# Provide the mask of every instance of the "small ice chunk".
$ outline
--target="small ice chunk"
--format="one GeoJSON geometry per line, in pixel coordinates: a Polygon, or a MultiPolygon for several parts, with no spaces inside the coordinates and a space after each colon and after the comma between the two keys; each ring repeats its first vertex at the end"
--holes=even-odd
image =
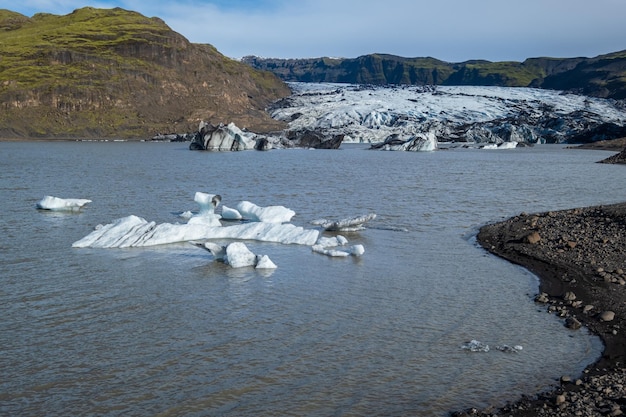
{"type": "Polygon", "coordinates": [[[222,207],[222,218],[226,220],[240,220],[244,217],[236,209],[230,208],[224,205],[222,207]]]}
{"type": "Polygon", "coordinates": [[[489,352],[489,345],[488,345],[476,340],[472,340],[469,342],[467,342],[461,346],[462,349],[471,351],[472,352],[489,352]]]}
{"type": "Polygon", "coordinates": [[[313,245],[312,248],[313,252],[314,252],[326,255],[332,257],[346,257],[350,255],[351,254],[346,251],[333,249],[328,249],[320,245],[313,245]]]}
{"type": "Polygon", "coordinates": [[[236,207],[240,214],[247,220],[270,223],[285,223],[290,222],[292,217],[295,215],[295,211],[282,206],[273,206],[261,207],[248,201],[242,201],[236,207]]]}
{"type": "Polygon", "coordinates": [[[38,209],[56,211],[74,211],[79,210],[85,205],[92,202],[92,200],[84,199],[76,199],[72,198],[66,199],[47,195],[35,205],[38,209]]]}
{"type": "Polygon", "coordinates": [[[257,260],[256,269],[276,269],[277,267],[271,260],[267,255],[257,255],[257,260]]]}
{"type": "Polygon", "coordinates": [[[246,245],[242,242],[235,242],[226,246],[226,255],[223,260],[229,265],[234,268],[238,268],[250,266],[254,266],[256,263],[256,255],[249,250],[246,245]]]}
{"type": "Polygon", "coordinates": [[[312,224],[321,226],[323,228],[328,231],[358,231],[364,229],[364,223],[365,223],[376,218],[376,213],[370,213],[370,214],[348,218],[335,221],[326,219],[321,219],[313,221],[312,224]]]}
{"type": "Polygon", "coordinates": [[[524,349],[523,348],[523,347],[519,345],[516,345],[512,347],[507,345],[500,345],[495,347],[497,348],[495,349],[508,353],[516,353],[524,349]]]}
{"type": "Polygon", "coordinates": [[[345,237],[341,235],[338,235],[334,237],[320,237],[317,242],[316,244],[321,246],[325,248],[341,246],[345,246],[348,242],[348,241],[345,237]]]}
{"type": "Polygon", "coordinates": [[[363,255],[365,251],[363,245],[355,245],[346,250],[335,249],[326,247],[318,244],[312,246],[312,250],[317,253],[323,254],[332,257],[347,257],[351,255],[358,257],[363,255]]]}
{"type": "Polygon", "coordinates": [[[216,260],[222,261],[234,268],[253,266],[258,269],[276,269],[277,267],[267,255],[255,255],[248,249],[244,243],[240,242],[235,242],[228,245],[224,246],[211,242],[189,242],[196,246],[207,250],[213,255],[216,260]]]}
{"type": "Polygon", "coordinates": [[[226,247],[212,242],[189,242],[197,246],[207,250],[218,260],[224,260],[226,253],[226,247]]]}
{"type": "Polygon", "coordinates": [[[360,245],[356,245],[352,246],[351,250],[351,254],[354,256],[358,257],[363,255],[365,251],[364,246],[359,244],[360,245]]]}
{"type": "Polygon", "coordinates": [[[182,213],[178,216],[180,217],[187,220],[194,216],[194,214],[190,211],[186,211],[182,213]]]}
{"type": "Polygon", "coordinates": [[[196,192],[194,197],[194,201],[200,205],[200,215],[207,212],[214,213],[214,209],[218,206],[221,200],[221,195],[210,194],[202,192],[196,192]]]}

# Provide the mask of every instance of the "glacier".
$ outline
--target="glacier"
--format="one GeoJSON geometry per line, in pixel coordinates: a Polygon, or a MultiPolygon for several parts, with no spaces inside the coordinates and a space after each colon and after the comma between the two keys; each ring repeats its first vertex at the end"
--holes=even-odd
{"type": "Polygon", "coordinates": [[[342,134],[344,143],[360,143],[383,144],[395,134],[396,143],[379,146],[383,150],[435,150],[434,144],[460,142],[480,144],[525,143],[559,143],[607,139],[626,135],[626,103],[618,101],[590,97],[557,91],[531,88],[471,86],[383,86],[340,84],[288,83],[294,92],[291,96],[275,103],[269,110],[273,118],[288,123],[287,133],[308,130],[318,131],[330,136],[342,134]],[[413,149],[407,149],[413,139],[422,140],[413,149]]]}

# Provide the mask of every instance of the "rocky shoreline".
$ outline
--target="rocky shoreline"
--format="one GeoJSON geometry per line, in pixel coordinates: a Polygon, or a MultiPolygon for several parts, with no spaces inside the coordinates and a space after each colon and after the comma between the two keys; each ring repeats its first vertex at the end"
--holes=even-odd
{"type": "Polygon", "coordinates": [[[603,340],[605,350],[597,362],[587,367],[582,375],[563,375],[551,391],[523,398],[502,408],[482,410],[470,409],[451,414],[456,416],[619,416],[626,413],[626,297],[626,203],[532,214],[523,213],[505,221],[482,227],[477,237],[478,242],[488,251],[512,262],[523,266],[540,277],[540,293],[534,301],[544,305],[547,311],[562,318],[564,325],[573,331],[584,325],[603,340]]]}

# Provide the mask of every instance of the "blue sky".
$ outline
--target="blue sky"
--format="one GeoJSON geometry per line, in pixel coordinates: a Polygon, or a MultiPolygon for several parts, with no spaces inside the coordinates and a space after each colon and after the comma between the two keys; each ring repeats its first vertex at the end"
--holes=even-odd
{"type": "Polygon", "coordinates": [[[84,6],[107,8],[118,7],[161,18],[173,29],[193,42],[212,44],[223,54],[233,58],[249,55],[283,58],[319,57],[324,56],[351,58],[370,53],[386,53],[409,57],[431,56],[451,63],[472,59],[485,59],[494,61],[517,60],[540,56],[561,57],[593,56],[626,49],[626,0],[375,0],[88,0],[0,0],[0,7],[30,16],[38,12],[65,14],[84,6]]]}

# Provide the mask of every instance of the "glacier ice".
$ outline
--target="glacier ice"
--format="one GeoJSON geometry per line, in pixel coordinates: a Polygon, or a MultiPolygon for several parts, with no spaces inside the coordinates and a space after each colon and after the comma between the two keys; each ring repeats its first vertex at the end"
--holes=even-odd
{"type": "Polygon", "coordinates": [[[87,204],[92,202],[92,200],[86,199],[65,198],[61,198],[48,195],[43,197],[36,205],[37,208],[42,210],[59,211],[76,211],[80,209],[87,204]]]}
{"type": "Polygon", "coordinates": [[[407,143],[405,147],[388,144],[382,149],[393,150],[426,150],[432,137],[438,142],[494,143],[511,142],[542,143],[561,143],[579,135],[603,139],[603,126],[615,126],[617,130],[625,128],[624,109],[615,101],[543,89],[480,86],[439,86],[435,87],[409,86],[372,86],[343,84],[288,83],[294,93],[289,99],[279,102],[270,110],[273,118],[288,123],[287,133],[308,129],[321,131],[328,135],[344,134],[344,143],[353,142],[377,144],[385,142],[390,136],[397,135],[400,140],[407,143]]]}

